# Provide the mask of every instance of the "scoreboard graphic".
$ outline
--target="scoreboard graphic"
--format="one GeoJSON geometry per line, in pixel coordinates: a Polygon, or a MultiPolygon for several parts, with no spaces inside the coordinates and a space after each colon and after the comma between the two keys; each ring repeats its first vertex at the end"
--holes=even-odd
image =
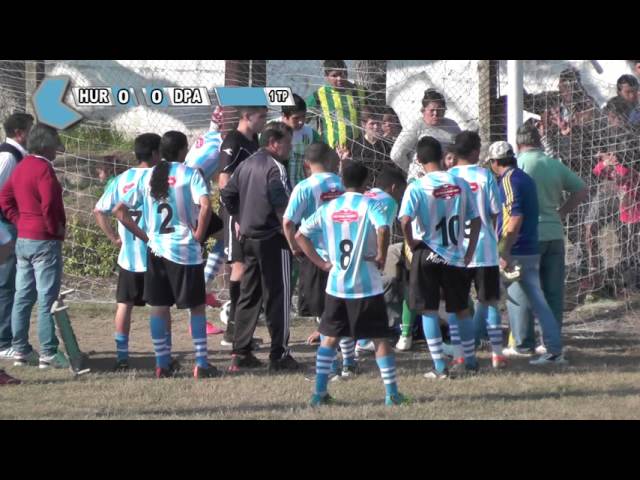
{"type": "Polygon", "coordinates": [[[103,107],[126,108],[145,106],[153,108],[190,107],[212,106],[211,96],[219,106],[269,106],[274,107],[295,105],[290,87],[218,87],[210,88],[202,86],[189,87],[152,85],[140,88],[122,85],[74,87],[70,85],[70,78],[66,76],[52,76],[44,79],[33,96],[34,109],[39,122],[64,130],[82,120],[83,116],[76,108],[89,107],[103,107]],[[64,100],[69,88],[73,105],[67,105],[64,100]]]}

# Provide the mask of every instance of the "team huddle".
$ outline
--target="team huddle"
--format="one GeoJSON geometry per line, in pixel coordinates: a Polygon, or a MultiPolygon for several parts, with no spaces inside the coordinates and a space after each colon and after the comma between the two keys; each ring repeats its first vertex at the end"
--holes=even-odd
{"type": "MultiPolygon", "coordinates": [[[[335,150],[311,136],[300,156],[303,176],[293,189],[287,171],[294,136],[301,132],[282,121],[266,122],[266,107],[241,107],[238,128],[223,139],[215,127],[198,139],[189,151],[186,135],[172,130],[161,136],[148,132],[135,138],[135,155],[140,164],[121,174],[110,184],[94,208],[98,223],[112,241],[120,246],[115,339],[118,369],[128,369],[128,341],[132,306],[148,304],[157,378],[172,376],[179,365],[172,358],[170,306],[190,310],[190,326],[196,361],[193,376],[198,379],[220,375],[207,359],[207,332],[214,326],[206,321],[207,288],[225,261],[231,264],[230,307],[223,343],[232,346],[230,374],[263,364],[252,353],[257,344],[254,333],[262,308],[271,338],[269,371],[296,371],[301,369],[288,347],[293,277],[297,277],[298,314],[318,318],[320,343],[317,353],[313,405],[332,403],[326,387],[335,374],[338,348],[343,353],[342,377],[355,374],[354,344],[372,344],[385,388],[385,404],[396,405],[409,401],[398,391],[394,350],[390,342],[392,335],[384,293],[388,280],[382,275],[396,223],[405,240],[397,246],[404,266],[403,305],[410,319],[419,315],[434,365],[425,378],[444,378],[477,372],[475,329],[470,310],[470,290],[473,282],[491,344],[493,368],[505,367],[498,301],[500,297],[500,269],[512,271],[510,254],[499,254],[499,242],[517,208],[504,178],[513,175],[515,157],[507,142],[497,142],[488,150],[494,172],[477,165],[481,140],[475,132],[458,133],[452,148],[460,161],[447,171],[440,141],[427,135],[418,141],[415,156],[423,171],[407,184],[406,175],[399,167],[386,166],[374,177],[363,162],[341,158],[335,150]],[[453,361],[446,359],[438,310],[442,299],[448,316],[453,361]],[[212,212],[210,185],[217,175],[221,204],[219,212],[212,212]],[[106,217],[112,213],[119,221],[117,235],[106,217]],[[204,246],[211,236],[217,242],[204,257],[204,246]]],[[[411,336],[404,325],[397,349],[410,349],[411,336]]],[[[561,345],[545,341],[552,359],[561,357],[561,345]]]]}

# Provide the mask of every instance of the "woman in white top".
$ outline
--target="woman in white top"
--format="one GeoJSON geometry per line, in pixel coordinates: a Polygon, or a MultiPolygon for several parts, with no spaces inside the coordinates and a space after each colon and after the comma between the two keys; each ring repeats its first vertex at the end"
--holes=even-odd
{"type": "Polygon", "coordinates": [[[434,89],[427,89],[422,100],[422,118],[417,120],[408,128],[404,128],[393,145],[390,155],[392,160],[405,171],[408,171],[408,180],[420,176],[419,172],[423,172],[421,166],[415,162],[415,151],[418,141],[425,136],[435,137],[440,143],[443,150],[453,143],[455,136],[462,131],[456,122],[444,116],[446,111],[446,102],[443,95],[434,89]]]}

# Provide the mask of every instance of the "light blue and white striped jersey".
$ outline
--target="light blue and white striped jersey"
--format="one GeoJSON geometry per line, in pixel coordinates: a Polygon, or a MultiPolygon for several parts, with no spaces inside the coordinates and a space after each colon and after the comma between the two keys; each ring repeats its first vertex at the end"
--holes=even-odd
{"type": "Polygon", "coordinates": [[[366,196],[378,202],[384,213],[386,218],[387,224],[391,229],[396,217],[398,209],[398,205],[395,199],[381,189],[377,188],[373,188],[364,193],[366,196]]]}
{"type": "Polygon", "coordinates": [[[464,246],[464,226],[466,222],[478,216],[470,187],[465,180],[444,171],[438,171],[429,173],[409,184],[403,198],[398,217],[408,216],[413,220],[412,225],[414,239],[420,239],[431,249],[451,265],[464,267],[464,257],[466,250],[464,246]]]}
{"type": "MultiPolygon", "coordinates": [[[[340,177],[333,173],[325,172],[313,174],[296,185],[293,190],[290,197],[289,202],[283,216],[297,224],[301,223],[312,215],[321,205],[338,197],[343,194],[345,190],[340,177]]],[[[321,232],[318,232],[309,237],[319,256],[326,260],[328,259],[328,255],[324,246],[321,232]]]]}
{"type": "Polygon", "coordinates": [[[205,180],[208,183],[214,174],[219,165],[220,149],[222,142],[221,134],[217,131],[211,131],[198,138],[189,151],[184,162],[187,166],[201,170],[205,180]]]}
{"type": "MultiPolygon", "coordinates": [[[[501,206],[499,188],[493,174],[488,169],[475,165],[457,165],[447,171],[453,175],[464,179],[469,185],[475,199],[475,204],[482,223],[477,245],[473,260],[468,266],[469,268],[480,267],[497,266],[499,259],[497,234],[491,217],[500,213],[501,206]]],[[[470,220],[468,218],[465,228],[466,232],[464,242],[465,250],[469,244],[468,232],[470,220]]]]}
{"type": "Polygon", "coordinates": [[[127,203],[130,208],[142,208],[147,234],[149,238],[148,246],[156,255],[161,256],[175,263],[185,265],[196,265],[202,263],[202,248],[195,238],[192,229],[195,229],[199,210],[199,199],[209,194],[207,186],[199,171],[180,163],[170,162],[169,175],[169,189],[168,198],[158,201],[151,196],[149,183],[155,167],[140,179],[134,193],[127,203]]]}
{"type": "MultiPolygon", "coordinates": [[[[110,215],[112,210],[119,202],[130,204],[130,199],[135,193],[136,188],[141,178],[150,172],[151,168],[131,168],[118,176],[112,181],[96,204],[95,209],[110,215]]],[[[147,268],[147,244],[139,239],[118,221],[118,233],[122,243],[117,262],[120,267],[130,272],[145,272],[147,268]]],[[[131,209],[129,213],[143,231],[146,227],[141,209],[131,209]]]]}
{"type": "Polygon", "coordinates": [[[2,222],[0,222],[0,245],[4,245],[8,243],[12,240],[12,237],[10,233],[7,228],[6,228],[2,222]]]}
{"type": "Polygon", "coordinates": [[[347,192],[336,199],[321,206],[312,216],[305,220],[300,228],[301,233],[308,237],[317,232],[322,232],[324,244],[327,248],[329,260],[333,265],[328,277],[326,293],[336,297],[349,299],[375,296],[383,293],[381,274],[373,261],[377,253],[377,240],[376,229],[386,225],[386,219],[378,203],[359,193],[347,192]]]}

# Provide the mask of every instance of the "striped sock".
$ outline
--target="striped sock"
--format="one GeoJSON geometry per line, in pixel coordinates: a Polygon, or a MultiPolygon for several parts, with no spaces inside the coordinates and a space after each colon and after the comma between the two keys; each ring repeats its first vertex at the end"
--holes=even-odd
{"type": "Polygon", "coordinates": [[[384,384],[387,397],[388,396],[393,396],[398,395],[397,380],[396,373],[395,356],[391,354],[384,357],[376,358],[376,361],[380,370],[384,384]]]}
{"type": "Polygon", "coordinates": [[[224,243],[218,240],[209,253],[205,267],[204,273],[205,277],[205,284],[207,284],[214,279],[223,264],[224,260],[224,243]]]}
{"type": "Polygon", "coordinates": [[[344,337],[340,339],[339,344],[343,359],[343,366],[355,366],[355,342],[353,338],[348,337],[344,337]]]}
{"type": "Polygon", "coordinates": [[[412,327],[413,325],[413,321],[415,317],[415,313],[410,309],[406,300],[404,299],[402,309],[402,327],[401,335],[408,338],[411,334],[412,327]]]}
{"type": "Polygon", "coordinates": [[[460,336],[458,320],[456,314],[448,313],[448,318],[450,337],[451,345],[453,349],[454,359],[463,358],[463,350],[460,336]]]}
{"type": "Polygon", "coordinates": [[[156,360],[156,366],[165,369],[169,367],[170,357],[170,351],[167,347],[166,339],[167,340],[166,322],[164,318],[151,316],[150,320],[151,334],[156,360]]]}
{"type": "Polygon", "coordinates": [[[422,315],[423,323],[423,329],[428,345],[429,350],[434,363],[434,367],[437,372],[442,373],[446,370],[446,363],[444,359],[442,344],[442,338],[439,323],[439,319],[437,313],[434,314],[422,315]]]}
{"type": "MultiPolygon", "coordinates": [[[[331,370],[330,373],[334,375],[338,373],[339,362],[337,356],[337,352],[335,356],[331,366],[331,370]]],[[[320,338],[321,344],[324,340],[325,336],[321,334],[320,338]]]]}
{"type": "Polygon", "coordinates": [[[129,337],[125,334],[116,332],[115,335],[116,348],[117,358],[118,361],[128,360],[129,354],[128,347],[128,343],[129,337]]]}
{"type": "Polygon", "coordinates": [[[503,335],[501,325],[500,313],[497,306],[488,306],[487,328],[492,348],[493,355],[501,355],[503,346],[503,335]]]}
{"type": "Polygon", "coordinates": [[[487,315],[487,305],[478,302],[475,307],[476,309],[473,317],[474,333],[474,337],[477,345],[479,345],[481,339],[484,337],[486,338],[485,334],[485,330],[487,315]]]}
{"type": "Polygon", "coordinates": [[[192,315],[190,320],[191,324],[192,338],[195,350],[196,365],[202,368],[208,368],[207,351],[206,322],[206,316],[200,316],[192,315]]]}
{"type": "Polygon", "coordinates": [[[327,395],[327,390],[328,378],[331,371],[331,366],[336,356],[336,349],[320,346],[317,351],[316,368],[316,389],[315,393],[319,395],[327,395]]]}
{"type": "Polygon", "coordinates": [[[466,367],[476,368],[477,362],[475,354],[475,340],[473,320],[469,317],[462,318],[458,317],[461,340],[466,367]]]}

